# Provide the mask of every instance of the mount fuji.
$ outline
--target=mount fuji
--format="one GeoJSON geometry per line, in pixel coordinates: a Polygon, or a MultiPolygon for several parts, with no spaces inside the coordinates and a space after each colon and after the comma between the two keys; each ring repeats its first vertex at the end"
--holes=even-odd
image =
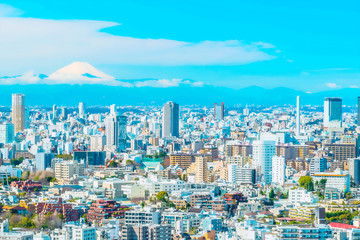
{"type": "MultiPolygon", "coordinates": [[[[74,62],[60,69],[49,75],[48,80],[55,81],[56,84],[94,84],[115,85],[119,85],[119,82],[115,80],[115,78],[100,71],[88,63],[86,62],[74,62]]],[[[51,82],[49,81],[46,83],[51,84],[51,82]]]]}

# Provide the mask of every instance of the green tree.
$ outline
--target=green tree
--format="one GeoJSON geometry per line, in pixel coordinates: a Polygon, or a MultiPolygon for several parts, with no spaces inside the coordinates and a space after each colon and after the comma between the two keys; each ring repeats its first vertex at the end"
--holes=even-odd
{"type": "Polygon", "coordinates": [[[302,176],[301,178],[300,176],[299,183],[300,187],[302,187],[309,191],[314,191],[314,184],[312,178],[309,176],[302,176]]]}
{"type": "Polygon", "coordinates": [[[162,191],[160,192],[156,195],[156,199],[163,202],[167,202],[168,200],[168,193],[166,191],[162,191]]]}
{"type": "Polygon", "coordinates": [[[274,189],[271,189],[270,194],[269,192],[269,197],[270,199],[274,199],[275,198],[275,194],[274,189]]]}

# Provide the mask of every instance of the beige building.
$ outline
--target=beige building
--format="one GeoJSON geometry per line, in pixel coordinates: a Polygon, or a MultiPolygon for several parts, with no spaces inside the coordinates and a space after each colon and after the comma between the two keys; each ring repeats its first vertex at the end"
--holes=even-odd
{"type": "Polygon", "coordinates": [[[170,165],[176,166],[177,164],[180,168],[184,169],[187,169],[190,165],[192,162],[192,157],[194,157],[190,154],[182,153],[174,153],[169,155],[170,161],[170,165]]]}
{"type": "Polygon", "coordinates": [[[199,156],[195,158],[195,183],[199,183],[208,182],[208,175],[207,162],[206,158],[199,156]]]}
{"type": "Polygon", "coordinates": [[[14,131],[15,133],[23,131],[25,128],[25,95],[21,94],[12,94],[12,122],[14,125],[14,131]]]}
{"type": "Polygon", "coordinates": [[[329,153],[333,154],[334,160],[343,161],[345,161],[350,158],[355,158],[356,156],[356,144],[354,143],[350,144],[325,144],[324,146],[329,152],[329,153]]]}
{"type": "Polygon", "coordinates": [[[84,174],[84,163],[80,163],[72,160],[73,161],[63,161],[55,164],[55,178],[58,179],[68,180],[76,178],[76,176],[83,176],[84,174]]]}

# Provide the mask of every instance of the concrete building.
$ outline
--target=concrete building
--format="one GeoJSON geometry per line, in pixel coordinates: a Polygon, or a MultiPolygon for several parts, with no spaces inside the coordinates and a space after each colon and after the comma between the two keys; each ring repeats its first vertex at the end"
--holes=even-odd
{"type": "Polygon", "coordinates": [[[8,123],[2,123],[4,124],[0,124],[0,143],[5,144],[9,144],[14,142],[14,124],[8,123]]]}
{"type": "Polygon", "coordinates": [[[221,102],[221,103],[219,106],[216,102],[214,105],[214,118],[219,121],[224,119],[224,102],[221,102]]]}
{"type": "Polygon", "coordinates": [[[289,190],[289,194],[288,201],[292,203],[292,204],[307,203],[315,203],[317,199],[316,199],[312,193],[313,192],[309,192],[305,189],[301,188],[296,188],[298,189],[291,189],[289,190]]]}
{"type": "Polygon", "coordinates": [[[12,94],[12,123],[14,124],[14,128],[15,134],[24,130],[25,128],[25,95],[21,94],[12,94]]]}
{"type": "Polygon", "coordinates": [[[93,151],[103,151],[106,144],[106,136],[104,135],[93,135],[95,136],[90,136],[90,150],[93,151]]]}
{"type": "Polygon", "coordinates": [[[39,170],[46,170],[46,168],[50,168],[51,167],[51,163],[52,159],[56,156],[52,153],[37,153],[35,156],[36,165],[36,169],[39,170]]]}
{"type": "Polygon", "coordinates": [[[136,210],[131,210],[126,212],[125,215],[125,224],[130,225],[149,224],[160,224],[161,222],[161,213],[152,209],[140,209],[138,210],[134,209],[136,210]]]}
{"type": "Polygon", "coordinates": [[[195,183],[204,183],[208,182],[208,173],[207,164],[207,160],[206,158],[201,156],[197,156],[195,159],[195,183]]]}
{"type": "Polygon", "coordinates": [[[272,182],[273,184],[277,184],[281,186],[284,185],[285,181],[285,168],[286,170],[285,158],[282,156],[273,156],[272,161],[272,182]]]}
{"type": "Polygon", "coordinates": [[[59,162],[55,164],[55,178],[58,179],[69,180],[74,178],[77,176],[83,176],[84,174],[84,163],[80,163],[76,161],[72,160],[73,161],[65,161],[59,162]]]}
{"type": "Polygon", "coordinates": [[[324,116],[323,121],[324,127],[334,126],[341,127],[342,125],[342,99],[340,98],[325,98],[324,103],[324,116]]]}
{"type": "Polygon", "coordinates": [[[325,158],[319,157],[315,157],[310,160],[310,165],[309,170],[311,174],[317,173],[320,172],[324,172],[327,168],[327,159],[325,158]]]}
{"type": "Polygon", "coordinates": [[[327,180],[326,184],[326,188],[333,188],[337,189],[341,192],[348,192],[350,188],[350,176],[348,172],[337,169],[335,172],[319,173],[317,173],[313,174],[313,180],[314,182],[319,181],[322,179],[326,179],[327,180]]]}
{"type": "Polygon", "coordinates": [[[105,120],[105,128],[106,142],[106,146],[113,147],[118,151],[122,151],[126,149],[127,132],[126,131],[127,121],[127,117],[123,116],[109,115],[105,120]]]}
{"type": "Polygon", "coordinates": [[[123,226],[121,233],[121,236],[123,240],[170,240],[172,239],[172,235],[171,231],[173,227],[169,225],[159,225],[151,224],[149,225],[127,225],[123,226]]]}
{"type": "Polygon", "coordinates": [[[105,159],[106,153],[103,151],[74,151],[73,154],[73,159],[79,162],[84,162],[86,166],[90,166],[105,165],[105,159]]]}
{"type": "Polygon", "coordinates": [[[81,102],[79,102],[78,111],[80,117],[84,117],[84,116],[86,113],[86,107],[85,103],[81,102]]]}
{"type": "Polygon", "coordinates": [[[272,168],[272,159],[276,152],[275,141],[268,141],[261,140],[257,141],[253,141],[253,166],[256,170],[257,175],[259,180],[261,180],[268,184],[270,184],[272,180],[272,174],[271,176],[272,168]]]}
{"type": "Polygon", "coordinates": [[[168,103],[164,104],[163,111],[163,129],[162,134],[163,132],[163,137],[179,137],[179,106],[177,103],[173,102],[166,102],[168,103]]]}
{"type": "Polygon", "coordinates": [[[350,158],[349,160],[348,158],[349,166],[349,172],[351,179],[355,184],[355,186],[359,186],[360,184],[360,158],[350,158]]]}

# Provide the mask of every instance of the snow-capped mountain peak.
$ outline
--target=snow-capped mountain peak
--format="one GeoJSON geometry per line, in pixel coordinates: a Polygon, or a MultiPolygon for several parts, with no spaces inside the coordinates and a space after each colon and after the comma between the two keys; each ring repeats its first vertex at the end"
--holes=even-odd
{"type": "Polygon", "coordinates": [[[48,79],[55,80],[64,83],[74,83],[74,80],[77,84],[82,82],[87,83],[100,83],[105,80],[107,81],[111,80],[115,80],[115,78],[100,71],[88,63],[86,62],[74,62],[60,69],[49,75],[48,79]]]}

